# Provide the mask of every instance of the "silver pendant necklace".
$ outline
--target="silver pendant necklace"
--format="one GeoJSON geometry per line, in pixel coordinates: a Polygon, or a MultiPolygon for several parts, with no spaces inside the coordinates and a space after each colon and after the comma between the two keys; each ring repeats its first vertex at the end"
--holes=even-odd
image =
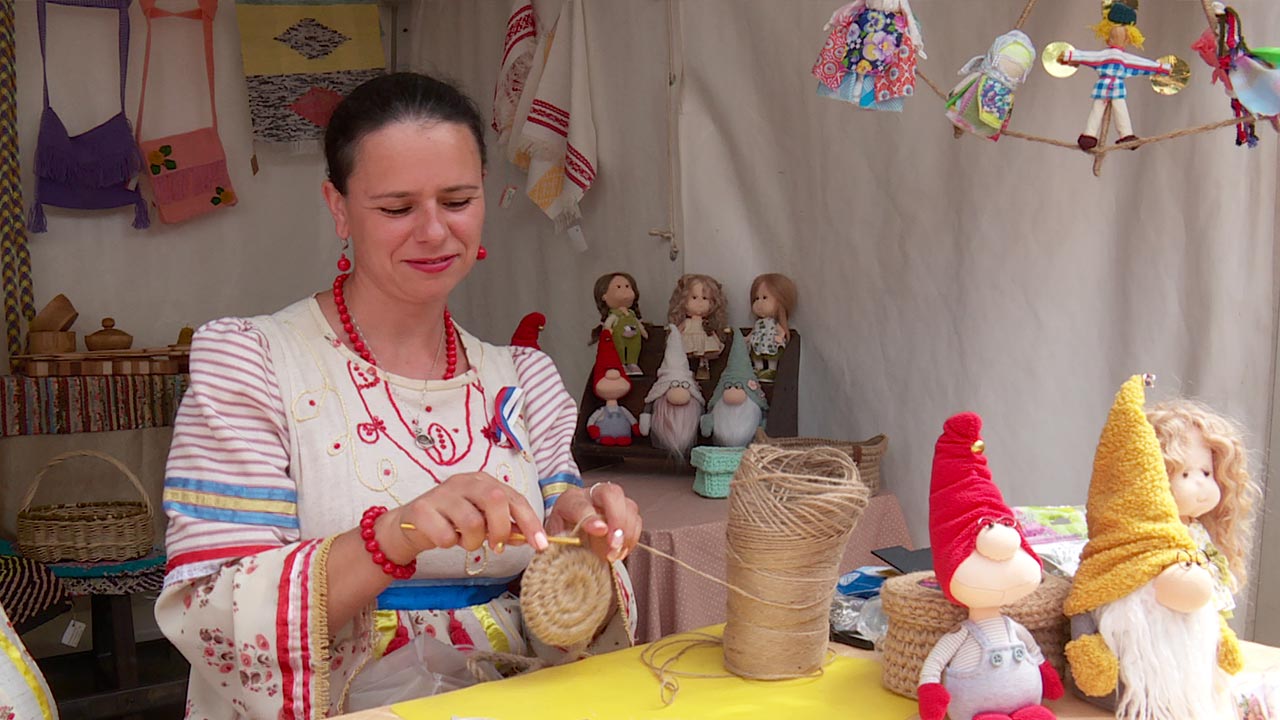
{"type": "MultiPolygon", "coordinates": [[[[428,434],[422,426],[421,413],[425,410],[427,399],[427,387],[430,380],[424,380],[420,398],[415,407],[415,415],[410,423],[415,445],[422,450],[428,450],[436,444],[435,439],[428,434]]],[[[427,375],[431,377],[437,368],[445,343],[445,336],[442,334],[437,351],[427,375]]],[[[369,346],[367,338],[352,315],[352,322],[357,332],[364,340],[371,357],[376,357],[369,346]]],[[[394,384],[386,380],[389,393],[394,400],[394,384]]]]}

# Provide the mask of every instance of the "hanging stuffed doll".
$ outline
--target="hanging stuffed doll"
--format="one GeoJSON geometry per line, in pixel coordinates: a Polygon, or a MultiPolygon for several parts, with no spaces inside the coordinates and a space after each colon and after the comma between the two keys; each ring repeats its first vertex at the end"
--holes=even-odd
{"type": "Polygon", "coordinates": [[[756,277],[753,281],[750,289],[751,309],[757,319],[746,339],[755,372],[761,382],[773,382],[776,378],[778,363],[791,335],[789,317],[794,310],[797,299],[797,290],[794,282],[786,276],[778,273],[767,273],[756,277]]]}
{"type": "Polygon", "coordinates": [[[1070,618],[1072,639],[1064,648],[1076,689],[1085,699],[1125,718],[1224,718],[1223,706],[1230,702],[1217,678],[1219,669],[1234,675],[1244,664],[1236,636],[1213,604],[1213,578],[1186,524],[1181,521],[1157,435],[1145,412],[1144,376],[1132,376],[1118,391],[1097,446],[1087,500],[1088,538],[1062,612],[1070,618]]]}
{"type": "Polygon", "coordinates": [[[940,588],[950,602],[968,609],[968,618],[958,629],[940,638],[922,665],[918,691],[921,720],[1005,718],[1016,720],[1053,720],[1056,716],[1041,704],[1043,698],[1058,699],[1064,691],[1060,675],[1044,657],[1035,639],[1025,627],[1001,613],[1001,609],[1029,596],[1041,584],[1041,562],[1017,526],[1014,515],[991,478],[981,434],[982,418],[970,412],[948,418],[936,444],[929,502],[930,532],[934,568],[940,588]]]}
{"type": "Polygon", "coordinates": [[[628,446],[632,444],[633,436],[639,434],[638,421],[632,413],[617,402],[631,391],[631,382],[625,375],[609,330],[604,330],[600,335],[596,362],[593,369],[592,388],[595,395],[606,402],[588,418],[587,426],[588,435],[603,446],[628,446]]]}
{"type": "Polygon", "coordinates": [[[947,101],[947,116],[956,127],[996,142],[1009,123],[1017,87],[1024,82],[1032,69],[1036,53],[1035,46],[1026,34],[1018,30],[1013,30],[998,37],[985,56],[974,57],[960,69],[959,74],[966,76],[951,92],[947,101]]]}
{"type": "Polygon", "coordinates": [[[1084,132],[1078,137],[1077,144],[1085,152],[1098,146],[1103,117],[1108,104],[1112,110],[1112,118],[1119,135],[1118,144],[1137,140],[1127,108],[1126,78],[1135,76],[1168,75],[1174,70],[1171,64],[1147,59],[1124,51],[1129,44],[1142,49],[1145,38],[1137,26],[1137,0],[1106,0],[1103,4],[1103,18],[1093,29],[1097,37],[1108,43],[1108,48],[1101,51],[1082,51],[1069,48],[1056,57],[1058,63],[1073,67],[1091,67],[1100,75],[1092,91],[1093,105],[1084,132]]]}
{"type": "Polygon", "coordinates": [[[648,338],[647,331],[640,319],[638,287],[633,277],[624,271],[601,275],[594,284],[593,295],[601,318],[600,325],[592,331],[592,342],[596,342],[602,330],[611,330],[614,344],[627,375],[638,376],[643,374],[638,364],[643,340],[648,338]]]}
{"type": "Polygon", "coordinates": [[[1237,424],[1202,404],[1185,398],[1179,398],[1158,405],[1146,414],[1158,437],[1175,503],[1214,580],[1213,602],[1221,615],[1229,620],[1235,607],[1234,595],[1245,586],[1248,553],[1252,546],[1253,512],[1259,491],[1250,478],[1242,431],[1237,424]]]}
{"type": "MultiPolygon", "coordinates": [[[[1236,11],[1219,3],[1213,3],[1218,25],[1217,29],[1207,29],[1191,47],[1213,69],[1212,83],[1221,82],[1230,100],[1235,117],[1239,119],[1251,114],[1269,119],[1276,130],[1280,133],[1280,48],[1249,48],[1244,39],[1241,21],[1236,11]]],[[[1254,123],[1237,123],[1236,146],[1256,147],[1258,140],[1254,123]]]]}
{"type": "Polygon", "coordinates": [[[846,101],[862,109],[901,112],[905,99],[914,93],[917,58],[926,58],[922,37],[908,0],[856,0],[836,10],[825,27],[828,37],[812,70],[819,82],[817,94],[846,101]]]}
{"type": "Polygon", "coordinates": [[[690,370],[679,329],[674,325],[669,325],[663,363],[658,370],[656,379],[645,399],[646,405],[640,417],[639,429],[641,435],[649,436],[654,447],[666,450],[676,459],[682,461],[696,441],[705,402],[701,389],[690,370]]]}

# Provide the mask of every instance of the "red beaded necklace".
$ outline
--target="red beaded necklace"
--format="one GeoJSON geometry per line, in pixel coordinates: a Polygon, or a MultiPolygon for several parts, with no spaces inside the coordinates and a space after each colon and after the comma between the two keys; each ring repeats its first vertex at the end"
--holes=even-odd
{"type": "MultiPolygon", "coordinates": [[[[374,366],[378,365],[370,349],[360,336],[345,301],[343,287],[351,273],[342,273],[337,275],[333,283],[333,295],[340,321],[356,353],[366,362],[374,366]]],[[[445,333],[447,365],[443,379],[448,380],[455,376],[457,365],[457,335],[451,314],[446,306],[443,314],[445,333]]]]}

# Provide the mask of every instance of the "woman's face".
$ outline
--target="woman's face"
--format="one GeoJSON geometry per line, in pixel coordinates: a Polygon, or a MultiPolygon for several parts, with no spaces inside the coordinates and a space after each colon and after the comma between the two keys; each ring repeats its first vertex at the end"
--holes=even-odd
{"type": "Polygon", "coordinates": [[[690,285],[688,296],[686,300],[686,312],[690,315],[704,317],[711,312],[711,298],[705,287],[704,283],[700,281],[696,281],[690,285]]]}
{"type": "Polygon", "coordinates": [[[403,121],[389,124],[364,136],[357,145],[354,167],[343,196],[326,180],[324,191],[339,237],[351,237],[357,275],[369,286],[403,301],[420,303],[443,298],[465,277],[475,262],[484,222],[483,174],[478,145],[468,128],[457,123],[403,121]]]}

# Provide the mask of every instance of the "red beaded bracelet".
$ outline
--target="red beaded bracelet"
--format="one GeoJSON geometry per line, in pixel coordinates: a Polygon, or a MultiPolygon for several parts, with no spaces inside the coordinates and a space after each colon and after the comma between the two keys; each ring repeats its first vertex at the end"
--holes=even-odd
{"type": "Polygon", "coordinates": [[[365,511],[360,522],[360,533],[365,542],[365,548],[371,553],[373,562],[381,567],[384,572],[396,579],[409,579],[416,573],[416,558],[403,565],[399,565],[387,559],[375,537],[374,524],[376,519],[388,510],[384,506],[373,506],[365,511]]]}

